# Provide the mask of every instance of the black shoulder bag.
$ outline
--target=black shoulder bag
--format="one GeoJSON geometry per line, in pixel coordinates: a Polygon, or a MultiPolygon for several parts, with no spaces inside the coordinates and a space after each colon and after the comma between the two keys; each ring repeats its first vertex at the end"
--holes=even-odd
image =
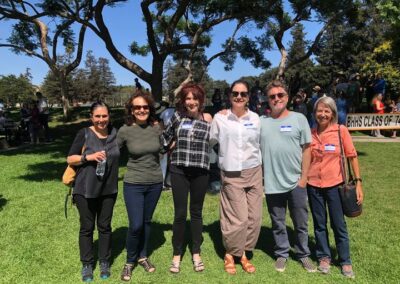
{"type": "Polygon", "coordinates": [[[339,186],[339,190],[340,194],[343,211],[344,215],[348,217],[356,217],[362,214],[362,205],[357,205],[356,181],[354,181],[350,165],[349,160],[345,158],[344,152],[342,138],[341,139],[340,125],[338,129],[340,147],[341,155],[341,172],[343,177],[344,183],[339,186]],[[345,159],[347,160],[347,171],[346,166],[345,159]],[[348,170],[348,179],[346,173],[348,170]]]}

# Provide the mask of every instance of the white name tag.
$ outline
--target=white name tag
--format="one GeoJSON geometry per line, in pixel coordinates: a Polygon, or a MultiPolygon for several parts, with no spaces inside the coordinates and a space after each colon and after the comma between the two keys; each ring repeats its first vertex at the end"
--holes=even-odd
{"type": "Polygon", "coordinates": [[[331,144],[325,144],[324,147],[325,151],[328,152],[334,152],[336,148],[335,149],[335,145],[331,144]]]}
{"type": "Polygon", "coordinates": [[[257,127],[252,123],[245,123],[244,126],[245,128],[250,129],[254,129],[257,127]]]}
{"type": "Polygon", "coordinates": [[[280,127],[280,132],[291,132],[292,130],[292,126],[288,125],[283,125],[281,126],[280,127]]]}
{"type": "Polygon", "coordinates": [[[191,121],[185,121],[181,126],[182,129],[191,129],[193,124],[192,123],[191,121]]]}

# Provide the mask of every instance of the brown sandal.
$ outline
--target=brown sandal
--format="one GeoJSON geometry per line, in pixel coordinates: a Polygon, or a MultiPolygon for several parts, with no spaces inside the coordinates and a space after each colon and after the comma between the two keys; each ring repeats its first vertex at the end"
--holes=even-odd
{"type": "Polygon", "coordinates": [[[255,266],[251,263],[250,262],[247,258],[246,256],[242,256],[241,260],[240,260],[243,270],[248,273],[254,273],[256,270],[255,266]]]}
{"type": "Polygon", "coordinates": [[[132,264],[127,264],[129,263],[125,264],[121,273],[121,280],[124,281],[130,281],[132,276],[132,272],[134,268],[134,265],[132,264]]]}
{"type": "Polygon", "coordinates": [[[148,258],[145,258],[140,260],[139,259],[138,264],[143,267],[145,271],[149,273],[153,273],[155,271],[155,267],[150,261],[148,258]]]}
{"type": "Polygon", "coordinates": [[[224,258],[224,269],[228,274],[232,275],[236,274],[236,269],[234,259],[232,255],[228,254],[226,254],[224,258]]]}

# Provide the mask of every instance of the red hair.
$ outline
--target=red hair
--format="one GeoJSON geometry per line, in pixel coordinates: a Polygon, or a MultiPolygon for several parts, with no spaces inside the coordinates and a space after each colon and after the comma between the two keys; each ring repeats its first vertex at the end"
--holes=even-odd
{"type": "Polygon", "coordinates": [[[191,93],[195,99],[199,101],[199,111],[202,112],[204,108],[205,94],[204,88],[201,85],[193,83],[189,83],[185,85],[184,85],[180,91],[177,95],[178,102],[177,103],[177,110],[181,113],[186,113],[185,101],[188,94],[191,93]]]}

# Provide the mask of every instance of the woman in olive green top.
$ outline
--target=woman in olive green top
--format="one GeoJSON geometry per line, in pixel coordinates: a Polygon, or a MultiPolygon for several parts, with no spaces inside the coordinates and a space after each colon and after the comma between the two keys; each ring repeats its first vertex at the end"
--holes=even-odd
{"type": "Polygon", "coordinates": [[[129,155],[129,159],[127,165],[127,171],[124,177],[124,198],[128,215],[129,225],[126,242],[127,256],[127,260],[120,277],[124,281],[130,281],[132,275],[132,271],[136,263],[142,266],[146,272],[154,272],[156,267],[149,261],[147,253],[147,246],[150,234],[150,230],[151,220],[162,190],[163,179],[162,172],[160,167],[159,154],[161,147],[159,138],[161,131],[160,126],[155,119],[155,110],[153,102],[150,96],[139,90],[131,97],[126,106],[126,124],[121,127],[117,135],[117,140],[120,147],[126,145],[129,155]]]}

